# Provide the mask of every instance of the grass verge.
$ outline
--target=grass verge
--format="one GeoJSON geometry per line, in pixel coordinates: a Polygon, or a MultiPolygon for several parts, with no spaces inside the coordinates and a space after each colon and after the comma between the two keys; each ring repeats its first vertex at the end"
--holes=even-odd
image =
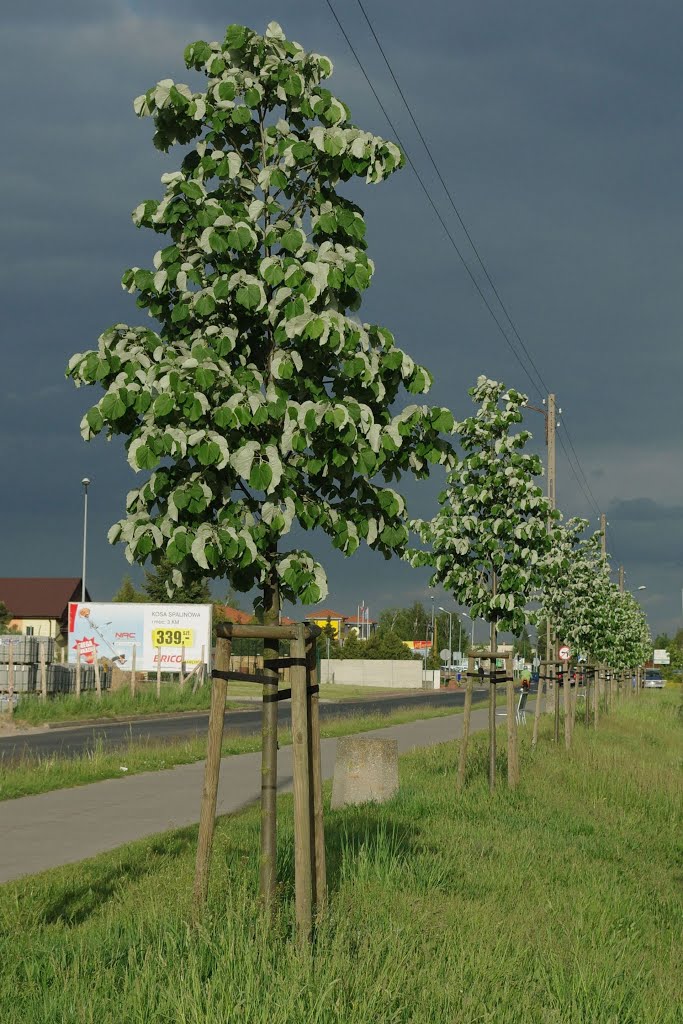
{"type": "MultiPolygon", "coordinates": [[[[206,738],[199,737],[162,743],[133,741],[112,750],[99,741],[92,752],[75,757],[53,755],[45,757],[27,757],[5,762],[0,758],[0,801],[86,784],[107,779],[165,769],[202,760],[206,755],[206,738]]],[[[386,713],[360,714],[321,721],[321,736],[330,737],[368,731],[417,720],[462,713],[462,708],[408,707],[386,713]]],[[[222,747],[224,756],[260,750],[260,735],[229,734],[229,721],[222,747]]],[[[290,745],[291,733],[284,729],[279,732],[279,745],[290,745]]]]}
{"type": "Polygon", "coordinates": [[[253,808],[218,823],[208,912],[201,930],[188,926],[196,828],[172,832],[72,866],[4,886],[0,891],[0,1018],[4,1024],[171,1024],[456,1024],[680,1024],[683,989],[681,965],[681,721],[666,695],[627,704],[594,731],[577,729],[571,754],[550,744],[546,724],[536,753],[528,748],[529,727],[522,741],[522,783],[516,792],[487,793],[485,738],[475,736],[467,788],[459,798],[454,791],[455,743],[402,757],[400,794],[390,803],[326,813],[330,905],[312,953],[298,951],[291,932],[293,887],[291,797],[281,796],[279,842],[280,912],[269,924],[257,913],[258,810],[253,808]]]}
{"type": "MultiPolygon", "coordinates": [[[[156,683],[141,683],[134,698],[128,689],[105,692],[99,700],[93,692],[84,692],[79,699],[73,694],[58,695],[43,703],[38,695],[31,694],[22,698],[13,714],[13,720],[19,724],[32,725],[64,721],[76,721],[81,719],[126,717],[138,715],[165,714],[176,712],[208,710],[210,703],[210,687],[206,685],[193,694],[190,684],[182,691],[176,683],[162,683],[160,699],[156,697],[156,683]]],[[[394,696],[399,691],[383,688],[352,686],[323,683],[320,688],[321,699],[342,701],[383,696],[394,696]]],[[[228,684],[228,698],[254,697],[260,694],[259,687],[245,683],[234,682],[228,684]]]]}

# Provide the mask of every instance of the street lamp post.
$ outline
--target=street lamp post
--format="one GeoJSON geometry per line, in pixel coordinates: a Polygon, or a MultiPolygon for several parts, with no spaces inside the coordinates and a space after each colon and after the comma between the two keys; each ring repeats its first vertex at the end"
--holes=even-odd
{"type": "Polygon", "coordinates": [[[85,603],[86,597],[86,565],[87,543],[87,525],[88,503],[88,487],[91,481],[86,477],[82,479],[82,483],[84,490],[84,514],[83,537],[82,572],[82,580],[81,601],[85,603]]]}
{"type": "Polygon", "coordinates": [[[474,638],[475,618],[463,612],[464,617],[466,617],[470,619],[472,623],[471,636],[471,647],[474,648],[474,638]]]}
{"type": "Polygon", "coordinates": [[[454,613],[448,611],[444,608],[440,606],[439,610],[443,612],[449,616],[449,669],[452,669],[452,614],[454,613]]]}

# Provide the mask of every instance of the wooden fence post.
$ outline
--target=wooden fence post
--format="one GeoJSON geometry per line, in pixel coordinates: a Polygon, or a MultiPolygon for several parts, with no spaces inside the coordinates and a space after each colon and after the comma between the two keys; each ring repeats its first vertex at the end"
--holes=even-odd
{"type": "Polygon", "coordinates": [[[13,702],[15,681],[14,668],[14,663],[12,643],[11,640],[8,644],[8,700],[10,713],[13,713],[13,702]]]}
{"type": "Polygon", "coordinates": [[[131,666],[130,685],[131,695],[134,699],[136,691],[136,652],[137,648],[135,644],[133,645],[131,666]]]}
{"type": "MultiPolygon", "coordinates": [[[[227,679],[218,677],[212,680],[212,688],[208,732],[207,752],[201,802],[198,841],[195,870],[193,912],[197,921],[208,894],[210,863],[214,832],[226,699],[227,679]]],[[[227,673],[230,667],[230,659],[232,644],[230,632],[230,623],[225,623],[222,630],[229,636],[218,637],[216,644],[216,671],[227,673]]]]}
{"type": "Polygon", "coordinates": [[[326,867],[320,739],[319,692],[311,692],[318,684],[316,637],[311,635],[307,650],[307,691],[309,778],[311,811],[311,840],[313,901],[317,916],[321,915],[325,909],[327,898],[326,867]]]}
{"type": "Polygon", "coordinates": [[[41,676],[41,700],[46,703],[47,697],[47,671],[45,653],[45,647],[43,643],[39,643],[39,657],[41,676]]]}
{"type": "Polygon", "coordinates": [[[97,652],[95,652],[94,666],[95,676],[95,681],[97,698],[101,700],[102,694],[101,681],[99,667],[99,663],[98,659],[97,652]]]}
{"type": "Polygon", "coordinates": [[[192,693],[195,694],[201,685],[203,687],[206,673],[205,652],[204,645],[201,646],[201,658],[200,665],[193,684],[192,693]]]}
{"type": "Polygon", "coordinates": [[[291,644],[291,706],[293,761],[295,896],[296,921],[299,940],[305,943],[310,940],[312,924],[312,887],[311,836],[308,741],[307,684],[305,637],[304,626],[299,624],[296,637],[291,644]]]}

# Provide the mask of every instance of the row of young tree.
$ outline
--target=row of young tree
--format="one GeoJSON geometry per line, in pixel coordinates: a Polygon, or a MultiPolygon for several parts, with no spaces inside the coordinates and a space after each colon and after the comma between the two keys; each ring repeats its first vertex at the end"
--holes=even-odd
{"type": "Polygon", "coordinates": [[[542,471],[539,458],[525,450],[530,434],[518,429],[526,396],[482,376],[470,393],[477,409],[460,423],[448,408],[423,404],[433,377],[397,345],[389,329],[355,317],[373,275],[362,210],[341,192],[341,185],[359,176],[378,184],[405,164],[398,146],[353,125],[348,107],[324,86],[333,62],[290,41],[274,21],[263,34],[232,24],[222,42],[192,42],[185,51],[186,67],[202,76],[198,90],[165,78],[134,102],[136,114],[154,119],[156,148],[186,147],[179,168],[163,174],[164,195],[141,203],[132,215],[136,224],[165,237],[151,267],[132,267],[123,274],[123,284],[158,327],[115,325],[101,335],[97,349],[72,356],[67,372],[78,385],[95,385],[105,392],[81,421],[83,438],[123,436],[131,468],[148,476],[127,496],[126,514],[110,531],[109,540],[123,543],[130,563],[169,564],[168,597],[199,579],[226,578],[237,591],[260,590],[258,605],[265,623],[276,624],[283,600],[314,605],[328,593],[324,568],[310,552],[286,541],[291,532],[324,531],[335,548],[350,556],[364,544],[387,559],[396,556],[432,570],[432,582],[490,624],[492,653],[500,630],[523,633],[534,599],[555,624],[557,634],[598,660],[635,665],[645,657],[646,625],[627,597],[616,597],[594,541],[582,541],[580,522],[563,525],[535,481],[542,471]],[[405,473],[424,480],[435,465],[448,473],[438,513],[429,521],[411,521],[403,496],[393,486],[405,473]],[[411,549],[411,528],[424,545],[411,549]]]}

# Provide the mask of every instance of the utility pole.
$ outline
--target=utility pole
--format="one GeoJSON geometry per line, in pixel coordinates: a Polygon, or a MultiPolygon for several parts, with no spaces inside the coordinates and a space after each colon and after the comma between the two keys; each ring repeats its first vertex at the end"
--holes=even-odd
{"type": "Polygon", "coordinates": [[[623,593],[625,588],[624,567],[620,565],[619,570],[619,590],[623,593]]]}
{"type": "MultiPolygon", "coordinates": [[[[547,471],[547,497],[552,510],[556,509],[556,443],[555,439],[556,425],[556,395],[549,392],[548,399],[548,411],[546,417],[547,471]]],[[[546,625],[546,677],[555,676],[555,653],[550,619],[548,618],[546,625]]],[[[554,736],[555,742],[559,742],[559,691],[556,680],[554,680],[554,736]]],[[[549,687],[550,679],[546,678],[546,708],[548,705],[549,687]]]]}
{"type": "Polygon", "coordinates": [[[606,558],[607,553],[606,540],[606,531],[607,525],[606,514],[602,513],[600,517],[601,543],[602,553],[602,557],[606,558]]]}
{"type": "MultiPolygon", "coordinates": [[[[555,393],[549,393],[547,401],[547,410],[528,404],[528,408],[545,415],[545,435],[547,450],[547,496],[551,510],[556,509],[556,432],[557,420],[556,397],[555,393]]],[[[546,624],[546,650],[545,665],[546,687],[546,711],[550,711],[549,703],[551,675],[555,684],[555,655],[552,637],[552,628],[549,618],[546,624]]],[[[559,740],[559,692],[555,685],[555,740],[559,740]]],[[[550,530],[552,521],[548,521],[548,529],[550,530]]]]}

